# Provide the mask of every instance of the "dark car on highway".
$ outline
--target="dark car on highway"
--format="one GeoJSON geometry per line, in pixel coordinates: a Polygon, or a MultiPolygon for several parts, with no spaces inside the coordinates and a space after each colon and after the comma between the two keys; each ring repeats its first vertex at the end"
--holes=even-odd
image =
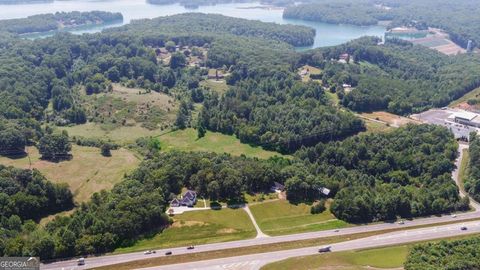
{"type": "Polygon", "coordinates": [[[172,251],[169,251],[165,252],[165,256],[166,255],[169,256],[167,255],[172,255],[172,251]]]}

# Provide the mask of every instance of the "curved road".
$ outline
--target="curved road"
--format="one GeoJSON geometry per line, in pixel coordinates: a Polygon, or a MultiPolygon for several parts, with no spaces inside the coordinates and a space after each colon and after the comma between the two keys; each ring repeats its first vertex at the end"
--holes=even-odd
{"type": "MultiPolygon", "coordinates": [[[[467,220],[476,218],[480,219],[480,205],[471,199],[471,206],[476,210],[469,212],[463,213],[456,216],[446,215],[415,219],[410,221],[405,221],[405,224],[401,225],[397,223],[382,223],[344,228],[337,232],[331,230],[289,235],[269,237],[260,237],[252,239],[202,245],[196,246],[194,250],[188,250],[184,247],[158,250],[156,254],[144,255],[143,252],[139,252],[117,255],[110,255],[95,257],[90,257],[85,260],[86,265],[81,267],[76,267],[76,260],[70,260],[41,265],[41,269],[84,269],[150,258],[164,256],[165,251],[171,251],[175,255],[209,251],[233,248],[240,248],[249,246],[293,241],[311,239],[341,235],[380,231],[401,227],[407,229],[410,227],[422,225],[433,225],[446,222],[467,220]]],[[[381,243],[386,244],[394,244],[422,240],[421,236],[436,238],[451,236],[472,232],[472,228],[466,232],[459,230],[459,224],[453,224],[431,228],[417,229],[392,233],[386,235],[395,235],[399,237],[387,238],[381,243]],[[415,232],[419,230],[426,233],[414,234],[409,232],[415,232]],[[445,230],[442,234],[438,231],[433,232],[432,230],[445,230]],[[405,235],[407,232],[409,237],[405,235]]],[[[239,261],[242,257],[255,258],[259,258],[268,254],[296,254],[292,256],[302,256],[306,252],[316,252],[316,248],[305,248],[307,249],[290,250],[268,253],[254,254],[245,256],[220,259],[213,261],[230,262],[239,261]]],[[[335,251],[345,250],[340,247],[350,247],[354,249],[369,247],[369,244],[380,243],[379,240],[371,241],[380,235],[368,238],[334,244],[332,244],[332,250],[335,251]]],[[[460,153],[456,162],[456,168],[452,173],[452,177],[458,185],[459,180],[458,178],[461,161],[463,157],[462,150],[468,147],[461,144],[459,148],[460,153]]],[[[480,224],[476,222],[467,223],[476,230],[478,225],[480,232],[480,224]]],[[[204,262],[196,262],[187,267],[184,265],[182,269],[189,269],[194,265],[200,265],[204,262]]],[[[157,269],[178,269],[173,265],[169,266],[160,267],[157,269]]],[[[246,266],[246,269],[251,266],[257,270],[259,263],[246,266]]],[[[267,259],[262,259],[261,262],[265,263],[267,259]]],[[[462,190],[460,195],[465,196],[462,190]]]]}

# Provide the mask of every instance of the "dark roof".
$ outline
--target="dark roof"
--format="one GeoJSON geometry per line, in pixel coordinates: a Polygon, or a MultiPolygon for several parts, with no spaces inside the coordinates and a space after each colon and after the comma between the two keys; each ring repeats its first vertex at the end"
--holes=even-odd
{"type": "Polygon", "coordinates": [[[180,204],[180,201],[176,198],[175,198],[169,203],[172,205],[176,205],[180,204]]]}
{"type": "Polygon", "coordinates": [[[189,205],[193,205],[194,204],[194,200],[189,198],[184,197],[180,202],[181,202],[181,204],[189,205]]]}
{"type": "Polygon", "coordinates": [[[274,182],[274,188],[278,190],[282,190],[286,187],[283,185],[278,182],[274,182]]]}
{"type": "Polygon", "coordinates": [[[192,200],[194,200],[196,197],[196,192],[191,190],[187,190],[183,196],[184,198],[188,198],[192,200]]]}

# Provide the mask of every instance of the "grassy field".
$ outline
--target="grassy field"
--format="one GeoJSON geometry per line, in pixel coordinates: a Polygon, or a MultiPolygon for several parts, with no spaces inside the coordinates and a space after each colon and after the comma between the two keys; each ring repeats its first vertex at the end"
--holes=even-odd
{"type": "MultiPolygon", "coordinates": [[[[32,163],[32,167],[37,169],[44,174],[46,178],[55,183],[67,183],[74,194],[76,202],[84,202],[88,200],[93,193],[104,189],[108,189],[112,188],[114,184],[120,182],[123,178],[124,174],[130,172],[139,164],[139,160],[129,151],[125,149],[112,150],[112,157],[103,157],[98,148],[74,146],[73,144],[72,149],[73,158],[71,160],[59,162],[58,163],[41,160],[38,151],[35,147],[28,147],[28,152],[32,163]]],[[[22,168],[29,168],[30,161],[28,157],[17,159],[13,159],[5,157],[0,157],[0,164],[22,168]]]]}
{"type": "Polygon", "coordinates": [[[121,144],[125,144],[134,143],[136,139],[141,137],[156,136],[162,133],[160,130],[149,130],[138,125],[132,126],[123,126],[110,130],[106,129],[105,130],[101,124],[92,123],[90,122],[85,124],[68,127],[57,127],[58,131],[66,130],[70,137],[76,136],[80,136],[88,138],[94,138],[109,139],[113,141],[121,144]]]}
{"type": "Polygon", "coordinates": [[[113,90],[110,92],[91,95],[82,95],[83,103],[90,121],[100,124],[103,129],[110,130],[126,125],[128,126],[139,125],[153,130],[161,128],[164,129],[171,127],[176,117],[177,105],[173,97],[153,91],[150,92],[139,88],[128,88],[118,84],[113,84],[113,90]]]}
{"type": "Polygon", "coordinates": [[[403,246],[398,246],[375,249],[330,253],[326,254],[300,257],[293,258],[269,264],[261,268],[263,270],[271,270],[294,269],[301,270],[305,269],[332,270],[340,269],[345,270],[359,270],[376,268],[389,269],[402,267],[411,246],[409,245],[401,245],[403,246]]]}
{"type": "Polygon", "coordinates": [[[214,80],[204,80],[200,82],[201,87],[202,86],[204,86],[220,94],[221,94],[225,93],[228,89],[228,85],[227,85],[225,80],[216,81],[214,80]]]}
{"type": "Polygon", "coordinates": [[[480,100],[480,88],[477,88],[469,92],[460,98],[451,102],[449,105],[449,107],[455,107],[461,104],[462,103],[466,102],[470,99],[480,100]]]}
{"type": "Polygon", "coordinates": [[[256,233],[255,229],[244,209],[234,209],[224,208],[220,210],[204,210],[188,212],[174,216],[174,223],[168,228],[161,233],[159,233],[149,239],[141,240],[131,247],[118,249],[117,248],[116,253],[122,253],[157,248],[162,248],[212,243],[238,240],[251,238],[255,237],[256,233]]]}
{"type": "Polygon", "coordinates": [[[420,122],[409,118],[396,115],[387,112],[379,111],[378,112],[366,113],[361,113],[360,116],[364,118],[371,119],[384,122],[394,127],[399,127],[405,125],[409,123],[415,123],[420,124],[420,122]]]}
{"type": "Polygon", "coordinates": [[[460,189],[463,190],[464,190],[464,180],[467,175],[468,175],[469,159],[470,161],[469,154],[469,150],[467,149],[463,149],[463,156],[462,161],[460,165],[459,176],[459,181],[460,189]]]}
{"type": "Polygon", "coordinates": [[[253,147],[247,144],[242,144],[236,137],[213,132],[207,132],[204,138],[197,139],[197,130],[190,128],[188,129],[175,131],[161,136],[159,138],[163,150],[167,151],[175,149],[175,150],[194,151],[204,151],[220,153],[229,153],[236,156],[243,154],[250,157],[267,158],[271,157],[275,155],[280,156],[279,153],[265,150],[260,147],[253,147]]]}
{"type": "Polygon", "coordinates": [[[386,124],[366,119],[363,119],[365,123],[366,127],[366,131],[363,133],[372,133],[387,132],[393,129],[393,127],[389,126],[386,125],[386,124]]]}
{"type": "Polygon", "coordinates": [[[349,226],[349,224],[343,221],[337,219],[327,210],[320,214],[312,215],[310,212],[310,206],[305,204],[294,205],[285,200],[273,201],[251,205],[250,208],[259,226],[264,233],[272,236],[306,232],[333,229],[349,226]]]}

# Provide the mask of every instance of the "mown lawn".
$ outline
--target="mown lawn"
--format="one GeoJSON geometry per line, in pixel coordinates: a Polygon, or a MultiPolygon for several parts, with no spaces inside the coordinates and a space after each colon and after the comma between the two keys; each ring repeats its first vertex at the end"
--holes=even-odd
{"type": "Polygon", "coordinates": [[[313,215],[310,212],[310,206],[305,204],[294,205],[285,200],[274,201],[250,205],[250,208],[259,226],[264,233],[272,236],[307,232],[325,230],[345,227],[350,225],[349,224],[334,217],[328,209],[322,213],[313,215]]]}
{"type": "Polygon", "coordinates": [[[221,95],[222,94],[224,94],[228,89],[228,85],[227,85],[225,80],[216,81],[214,80],[204,80],[200,82],[201,87],[202,86],[204,86],[216,92],[221,95]]]}
{"type": "Polygon", "coordinates": [[[260,147],[254,147],[247,144],[242,144],[234,135],[226,135],[214,132],[207,132],[204,138],[197,139],[197,130],[191,128],[183,130],[179,130],[165,134],[159,137],[163,151],[175,150],[192,151],[201,151],[221,153],[228,153],[235,156],[239,156],[243,154],[250,157],[255,157],[267,159],[268,158],[276,155],[281,156],[278,152],[264,150],[260,147]]]}
{"type": "Polygon", "coordinates": [[[269,264],[261,268],[263,270],[283,270],[292,269],[301,270],[312,269],[331,270],[338,269],[359,270],[375,268],[389,269],[402,267],[411,245],[403,245],[401,246],[397,246],[374,249],[331,253],[293,258],[269,264]]]}
{"type": "Polygon", "coordinates": [[[234,209],[224,208],[220,210],[203,210],[188,212],[173,216],[174,223],[168,228],[162,232],[157,234],[150,238],[139,241],[134,245],[130,247],[117,249],[114,253],[122,253],[149,249],[196,245],[219,242],[231,241],[252,238],[256,236],[256,231],[247,214],[243,209],[234,209]]]}
{"type": "MultiPolygon", "coordinates": [[[[112,150],[112,157],[105,157],[100,154],[100,149],[91,147],[83,147],[72,145],[72,151],[73,159],[59,162],[52,162],[41,160],[37,148],[28,146],[27,150],[32,164],[31,168],[36,168],[49,180],[56,183],[67,183],[75,197],[74,198],[76,202],[87,202],[92,194],[103,189],[110,189],[115,184],[123,180],[124,174],[132,171],[140,162],[133,153],[125,149],[112,150]]],[[[30,167],[30,162],[28,157],[24,157],[19,159],[15,159],[4,157],[0,157],[0,164],[26,169],[30,167]]]]}

